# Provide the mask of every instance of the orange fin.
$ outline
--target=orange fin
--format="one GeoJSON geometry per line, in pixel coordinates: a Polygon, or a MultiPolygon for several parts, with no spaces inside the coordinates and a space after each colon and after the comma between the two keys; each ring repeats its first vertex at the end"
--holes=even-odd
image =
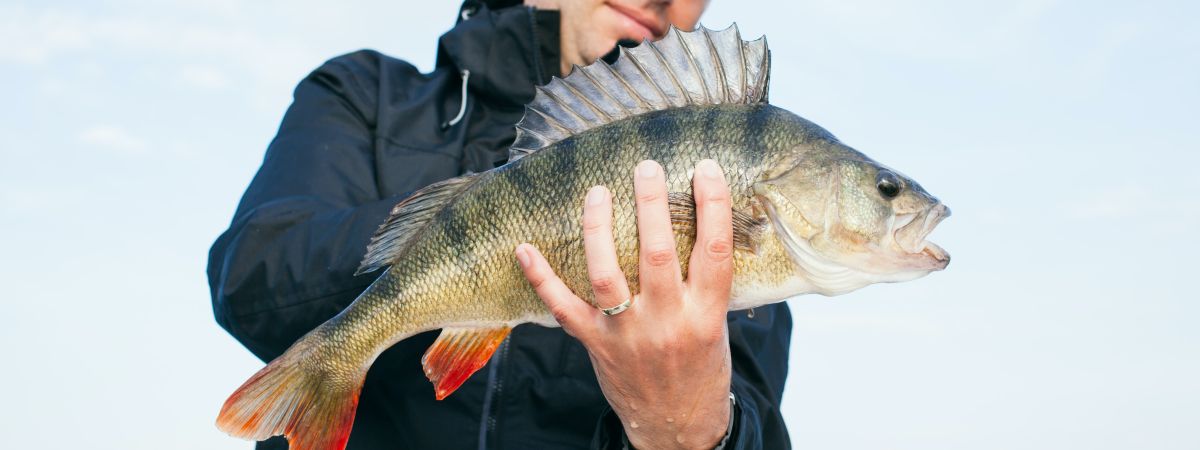
{"type": "Polygon", "coordinates": [[[229,434],[243,439],[262,440],[278,435],[286,436],[290,450],[343,450],[350,434],[360,391],[366,371],[364,367],[356,373],[345,374],[306,370],[315,367],[331,368],[305,361],[316,354],[313,350],[322,343],[310,333],[249,379],[226,400],[217,419],[217,427],[229,434]]]}
{"type": "Polygon", "coordinates": [[[484,366],[494,352],[507,336],[512,328],[505,326],[496,328],[474,328],[458,327],[444,328],[439,336],[421,359],[426,375],[434,385],[436,399],[442,400],[456,390],[475,372],[484,366]]]}

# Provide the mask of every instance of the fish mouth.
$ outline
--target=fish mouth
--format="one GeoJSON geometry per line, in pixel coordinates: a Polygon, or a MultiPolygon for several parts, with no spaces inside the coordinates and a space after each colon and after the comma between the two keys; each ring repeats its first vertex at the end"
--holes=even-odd
{"type": "Polygon", "coordinates": [[[942,203],[938,203],[922,212],[897,215],[893,222],[893,241],[899,249],[908,255],[917,257],[925,263],[933,266],[934,271],[944,269],[950,261],[950,256],[943,248],[928,240],[929,236],[940,222],[951,215],[951,210],[942,203]]]}

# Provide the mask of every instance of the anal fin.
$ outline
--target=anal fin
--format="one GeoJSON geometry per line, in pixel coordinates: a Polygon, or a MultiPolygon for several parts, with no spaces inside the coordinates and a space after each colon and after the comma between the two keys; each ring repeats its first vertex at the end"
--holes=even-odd
{"type": "Polygon", "coordinates": [[[426,352],[422,359],[425,374],[434,385],[436,399],[442,400],[456,390],[475,372],[484,366],[512,329],[507,326],[493,328],[480,328],[454,327],[444,328],[437,339],[426,352]]]}

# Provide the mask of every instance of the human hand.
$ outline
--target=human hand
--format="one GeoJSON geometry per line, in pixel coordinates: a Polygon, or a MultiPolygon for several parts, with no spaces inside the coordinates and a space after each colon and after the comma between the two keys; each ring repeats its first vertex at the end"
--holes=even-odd
{"type": "MultiPolygon", "coordinates": [[[[696,164],[693,187],[697,211],[695,247],[690,259],[688,280],[682,278],[668,207],[665,176],[659,164],[645,160],[636,167],[635,186],[640,253],[639,264],[639,291],[628,310],[608,317],[571,292],[536,248],[524,243],[515,252],[527,278],[564,330],[581,341],[588,351],[601,389],[621,421],[632,445],[640,450],[678,448],[713,448],[725,434],[730,418],[731,361],[726,320],[733,273],[733,247],[730,193],[719,166],[709,159],[696,164]]],[[[617,259],[612,230],[612,196],[607,189],[599,185],[588,192],[583,215],[583,233],[588,272],[597,305],[607,308],[622,304],[631,294],[617,259]]]]}

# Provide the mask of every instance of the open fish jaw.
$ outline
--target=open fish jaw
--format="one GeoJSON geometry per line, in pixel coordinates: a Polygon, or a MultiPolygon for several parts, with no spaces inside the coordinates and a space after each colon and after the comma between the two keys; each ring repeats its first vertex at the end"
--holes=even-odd
{"type": "Polygon", "coordinates": [[[945,250],[927,239],[940,222],[950,216],[950,209],[940,202],[920,213],[898,215],[893,224],[893,236],[895,244],[903,251],[910,254],[921,254],[939,261],[948,261],[949,256],[945,250]]]}

